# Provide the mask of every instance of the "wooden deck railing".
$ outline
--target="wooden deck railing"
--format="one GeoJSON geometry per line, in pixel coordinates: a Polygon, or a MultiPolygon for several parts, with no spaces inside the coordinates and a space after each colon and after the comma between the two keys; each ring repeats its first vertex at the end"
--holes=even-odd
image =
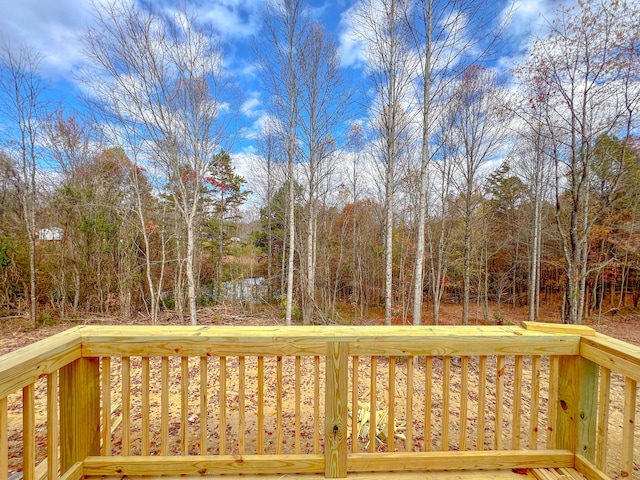
{"type": "Polygon", "coordinates": [[[24,480],[135,475],[323,473],[328,478],[344,478],[351,472],[505,469],[551,467],[573,467],[589,478],[639,478],[640,434],[635,426],[640,368],[640,349],[581,327],[526,323],[526,327],[76,327],[0,358],[0,480],[21,470],[24,480]]]}

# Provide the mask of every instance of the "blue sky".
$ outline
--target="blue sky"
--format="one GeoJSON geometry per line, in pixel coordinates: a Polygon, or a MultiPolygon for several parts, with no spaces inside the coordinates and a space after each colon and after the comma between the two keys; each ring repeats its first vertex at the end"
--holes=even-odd
{"type": "MultiPolygon", "coordinates": [[[[0,38],[13,44],[24,43],[43,55],[41,75],[49,85],[49,95],[53,101],[72,108],[78,107],[81,94],[80,82],[75,76],[83,64],[82,48],[78,37],[92,21],[92,0],[0,0],[0,38]]],[[[241,121],[245,132],[254,132],[264,114],[263,99],[256,73],[251,44],[260,28],[265,0],[187,0],[191,7],[197,8],[201,17],[207,19],[218,29],[226,46],[226,62],[244,93],[241,121]]],[[[517,0],[513,6],[513,14],[505,32],[505,39],[492,59],[492,65],[506,69],[522,54],[533,35],[541,33],[559,2],[551,0],[517,0]]],[[[335,37],[341,56],[341,63],[347,77],[357,84],[363,82],[363,59],[357,44],[350,33],[351,27],[347,11],[358,3],[347,0],[311,0],[307,2],[313,18],[320,21],[335,37]]],[[[491,16],[499,19],[510,5],[504,0],[488,1],[491,16]]],[[[239,139],[233,152],[238,158],[251,151],[251,141],[239,139]]],[[[166,0],[144,0],[154,8],[162,8],[180,3],[166,0]]]]}

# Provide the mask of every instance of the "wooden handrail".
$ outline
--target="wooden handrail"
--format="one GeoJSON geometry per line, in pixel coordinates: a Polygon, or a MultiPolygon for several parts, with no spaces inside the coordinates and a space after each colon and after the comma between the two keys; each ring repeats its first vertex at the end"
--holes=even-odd
{"type": "MultiPolygon", "coordinates": [[[[622,476],[633,468],[637,383],[640,379],[640,348],[579,327],[527,324],[525,329],[512,326],[484,327],[347,327],[248,327],[244,326],[154,327],[79,326],[0,358],[0,418],[6,419],[9,395],[26,391],[24,438],[31,442],[35,428],[32,397],[36,380],[47,374],[50,391],[60,382],[60,426],[54,421],[49,427],[52,436],[60,433],[60,464],[56,457],[48,464],[65,476],[78,476],[78,465],[86,461],[86,474],[163,474],[152,465],[161,459],[177,473],[202,473],[197,466],[208,465],[207,472],[323,472],[327,478],[344,478],[349,471],[425,468],[452,468],[456,463],[454,452],[446,452],[449,442],[478,468],[507,468],[543,466],[573,466],[597,479],[607,469],[610,398],[603,390],[610,388],[611,374],[622,375],[624,386],[622,411],[624,444],[619,460],[622,476]],[[259,416],[264,414],[265,383],[263,379],[266,357],[295,359],[295,387],[300,385],[301,358],[310,357],[316,377],[314,408],[320,409],[319,371],[324,364],[324,425],[322,436],[317,435],[320,412],[314,411],[314,453],[310,455],[300,454],[300,395],[294,395],[294,452],[263,455],[263,438],[258,439],[256,455],[245,453],[246,362],[253,358],[261,375],[257,388],[259,416]],[[186,394],[193,385],[205,390],[196,409],[206,428],[209,402],[227,405],[226,373],[220,377],[220,398],[208,398],[205,374],[189,383],[189,357],[197,371],[206,371],[208,357],[219,358],[220,372],[228,372],[227,357],[236,358],[234,372],[239,374],[236,418],[243,432],[236,439],[239,451],[230,457],[226,428],[220,430],[220,455],[208,456],[206,429],[199,431],[200,460],[188,457],[186,428],[189,400],[186,394]],[[142,456],[128,457],[129,438],[123,438],[122,456],[111,459],[97,456],[101,439],[100,418],[110,428],[110,415],[100,413],[101,389],[111,388],[105,372],[111,372],[113,358],[122,364],[128,382],[130,359],[137,359],[138,384],[145,392],[139,400],[143,414],[142,456]],[[168,425],[162,424],[161,456],[148,457],[150,400],[148,390],[152,373],[149,358],[162,359],[162,413],[166,414],[169,358],[181,358],[181,456],[168,456],[168,425]],[[415,409],[410,391],[417,368],[421,371],[425,418],[422,432],[428,438],[421,453],[394,439],[396,412],[412,417],[415,409]],[[432,452],[431,436],[439,432],[427,412],[432,408],[435,360],[443,365],[445,418],[460,422],[460,435],[450,436],[442,424],[442,452],[432,452]],[[370,397],[368,448],[357,448],[353,436],[359,432],[349,420],[359,399],[357,383],[349,383],[350,370],[363,368],[373,377],[367,385],[370,397]],[[472,365],[479,384],[474,405],[484,414],[478,415],[476,448],[472,444],[476,436],[467,435],[467,400],[473,392],[468,385],[472,365]],[[541,384],[541,359],[545,359],[543,386],[548,389],[548,410],[542,410],[549,427],[545,435],[548,450],[538,449],[541,384]],[[449,415],[449,408],[458,407],[449,396],[453,357],[462,382],[460,412],[449,415]],[[507,392],[515,395],[526,387],[530,397],[528,424],[523,423],[523,400],[518,396],[506,412],[502,404],[507,392]],[[381,437],[389,452],[378,453],[376,434],[380,408],[386,408],[387,426],[381,437]],[[492,419],[484,418],[489,387],[497,403],[492,419]],[[396,391],[395,375],[406,371],[407,392],[396,391]],[[502,437],[502,428],[506,423],[511,440],[502,437]],[[406,400],[396,404],[397,395],[406,395],[406,400]],[[393,452],[397,442],[406,452],[393,452]],[[387,374],[381,388],[376,379],[387,374]],[[485,427],[496,436],[485,438],[485,427]],[[515,376],[505,387],[506,374],[515,376]],[[532,382],[523,383],[524,370],[532,382]],[[578,454],[581,461],[566,460],[578,454]],[[103,359],[101,378],[99,358],[103,359]],[[324,454],[319,448],[324,440],[324,454]]],[[[7,465],[7,431],[0,431],[0,466],[7,465]]],[[[121,424],[128,436],[130,387],[123,394],[124,420],[121,424]]],[[[25,478],[33,476],[34,450],[26,451],[25,478]]],[[[283,388],[282,365],[278,360],[278,393],[283,388]]],[[[102,440],[107,455],[112,438],[104,432],[102,440]]],[[[58,398],[50,399],[48,415],[55,414],[58,398]]],[[[406,432],[410,446],[415,435],[412,422],[406,432]]],[[[220,410],[220,423],[227,425],[226,406],[220,410]]],[[[277,400],[278,423],[282,421],[282,400],[277,400]]],[[[111,412],[110,395],[101,396],[111,412]]],[[[282,429],[276,431],[277,442],[282,440],[282,429]]],[[[57,449],[57,442],[52,442],[49,455],[57,449]]],[[[0,470],[0,480],[8,478],[0,470]]]]}

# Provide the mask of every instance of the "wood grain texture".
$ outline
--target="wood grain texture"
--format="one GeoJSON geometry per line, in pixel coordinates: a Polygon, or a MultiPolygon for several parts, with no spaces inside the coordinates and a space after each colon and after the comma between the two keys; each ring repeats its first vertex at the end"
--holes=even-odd
{"type": "Polygon", "coordinates": [[[161,424],[161,455],[168,455],[169,451],[169,361],[168,357],[161,357],[161,414],[160,418],[161,424]]]}
{"type": "Polygon", "coordinates": [[[595,462],[596,445],[597,441],[598,399],[598,379],[599,367],[594,362],[581,358],[578,359],[579,377],[579,399],[577,417],[577,443],[575,453],[583,456],[591,462],[595,462]]]}
{"type": "Polygon", "coordinates": [[[504,409],[504,392],[505,360],[505,356],[499,355],[496,359],[496,379],[495,402],[495,412],[494,435],[494,450],[501,450],[503,447],[503,438],[502,433],[503,429],[504,409]]]}
{"type": "Polygon", "coordinates": [[[640,347],[632,345],[602,334],[598,334],[593,337],[583,337],[580,347],[580,354],[581,356],[609,369],[614,372],[619,373],[638,382],[640,381],[640,347]]]}
{"type": "Polygon", "coordinates": [[[66,471],[58,480],[79,480],[83,479],[84,471],[83,472],[84,465],[83,467],[83,462],[77,462],[66,471]]]}
{"type": "Polygon", "coordinates": [[[558,382],[558,403],[556,425],[556,448],[564,449],[575,452],[577,448],[579,408],[580,402],[580,357],[559,357],[558,382]]]}
{"type": "Polygon", "coordinates": [[[258,397],[257,414],[257,453],[261,456],[264,452],[264,397],[264,357],[259,356],[257,360],[258,391],[257,393],[258,397]]]}
{"type": "Polygon", "coordinates": [[[23,414],[23,440],[22,438],[23,476],[23,480],[35,480],[35,466],[36,468],[35,453],[36,446],[35,437],[35,389],[33,383],[24,387],[22,391],[23,407],[22,416],[23,414]]]}
{"type": "Polygon", "coordinates": [[[200,409],[199,427],[200,435],[200,455],[208,455],[208,440],[207,436],[208,422],[208,357],[202,356],[200,359],[199,374],[200,372],[200,393],[199,397],[200,409]]]}
{"type": "MultiPolygon", "coordinates": [[[[345,478],[347,473],[347,441],[348,433],[347,429],[348,407],[348,349],[346,344],[338,343],[329,343],[327,347],[327,355],[325,389],[325,428],[324,432],[325,446],[325,465],[324,470],[326,478],[345,478]]],[[[375,443],[375,439],[371,437],[370,442],[375,443]]]]}
{"type": "MultiPolygon", "coordinates": [[[[479,356],[479,375],[478,398],[478,412],[485,412],[486,406],[486,393],[487,371],[487,356],[479,356]]],[[[482,451],[485,449],[485,415],[479,413],[478,416],[477,450],[482,451]]]]}
{"type": "Polygon", "coordinates": [[[556,449],[557,426],[559,403],[558,395],[559,373],[559,356],[552,356],[550,359],[549,373],[548,396],[547,429],[547,449],[556,449]]]}
{"type": "Polygon", "coordinates": [[[431,451],[432,447],[432,440],[431,436],[432,428],[431,424],[432,420],[432,408],[433,368],[432,357],[425,357],[425,398],[424,421],[424,441],[423,450],[426,452],[431,451]]]}
{"type": "Polygon", "coordinates": [[[60,401],[60,468],[62,474],[79,462],[89,455],[98,455],[100,451],[100,391],[99,360],[95,358],[82,358],[75,361],[61,369],[59,381],[60,401]]]}
{"type": "Polygon", "coordinates": [[[141,454],[144,456],[149,455],[150,439],[149,440],[150,420],[150,394],[149,390],[150,384],[150,361],[149,357],[142,357],[141,366],[141,446],[141,454]]]}
{"type": "MultiPolygon", "coordinates": [[[[126,456],[130,454],[131,436],[131,373],[131,366],[130,357],[123,357],[121,361],[121,392],[122,396],[121,403],[122,407],[121,411],[122,425],[122,431],[121,454],[126,456]]],[[[75,459],[79,461],[83,459],[75,459]]]]}
{"type": "Polygon", "coordinates": [[[572,355],[579,353],[580,335],[551,333],[531,331],[513,326],[475,326],[461,327],[439,326],[395,326],[391,328],[375,326],[365,328],[348,326],[260,327],[244,326],[146,327],[98,327],[86,326],[81,329],[83,355],[89,356],[110,355],[165,355],[192,356],[213,355],[236,356],[278,355],[285,356],[324,355],[326,342],[351,342],[349,355],[375,355],[382,356],[429,355],[540,354],[572,355]]]}
{"type": "Polygon", "coordinates": [[[625,378],[623,417],[622,448],[621,477],[626,478],[633,475],[634,451],[634,432],[636,420],[636,410],[637,382],[629,377],[625,378]]]}
{"type": "Polygon", "coordinates": [[[57,480],[59,471],[59,417],[58,413],[59,407],[58,384],[59,375],[57,371],[49,374],[47,378],[47,457],[46,461],[47,469],[47,476],[48,480],[57,480]]]}
{"type": "Polygon", "coordinates": [[[78,327],[76,327],[14,351],[0,357],[0,398],[4,398],[11,394],[19,391],[27,385],[35,383],[42,376],[53,372],[81,357],[81,338],[78,327]]]}
{"type": "Polygon", "coordinates": [[[599,381],[598,406],[598,419],[596,439],[596,449],[595,466],[599,469],[604,469],[606,465],[608,449],[609,416],[610,396],[610,391],[611,371],[605,367],[599,367],[599,381]]]}
{"type": "Polygon", "coordinates": [[[0,473],[0,480],[8,480],[8,405],[8,401],[6,397],[1,397],[0,400],[0,473]]]}
{"type": "Polygon", "coordinates": [[[112,427],[111,414],[112,410],[111,399],[111,357],[105,357],[101,359],[101,390],[102,418],[102,442],[102,455],[107,456],[112,454],[112,427]]]}
{"type": "Polygon", "coordinates": [[[461,358],[461,386],[459,416],[459,450],[464,451],[467,449],[467,444],[466,440],[467,434],[468,397],[469,361],[469,357],[465,356],[461,358]]]}
{"type": "Polygon", "coordinates": [[[519,450],[521,442],[522,416],[522,395],[523,373],[523,356],[516,356],[515,358],[513,386],[513,400],[512,423],[512,450],[519,450]]]}
{"type": "Polygon", "coordinates": [[[531,405],[529,423],[529,441],[528,450],[538,450],[539,415],[540,403],[540,368],[541,360],[540,356],[532,356],[531,361],[531,405]]]}
{"type": "Polygon", "coordinates": [[[521,326],[527,330],[532,331],[552,333],[570,334],[579,335],[592,336],[596,335],[596,331],[590,327],[582,325],[575,325],[539,322],[522,321],[521,326]]]}
{"type": "Polygon", "coordinates": [[[308,454],[293,455],[248,455],[188,456],[120,457],[88,457],[84,462],[83,472],[85,476],[116,476],[120,478],[124,476],[149,475],[193,475],[249,474],[260,474],[265,475],[295,473],[322,473],[324,469],[324,455],[308,454]]]}
{"type": "Polygon", "coordinates": [[[561,467],[573,467],[574,456],[571,452],[560,450],[547,451],[543,450],[533,451],[524,451],[503,450],[499,451],[489,451],[445,452],[381,453],[374,455],[363,453],[349,455],[348,472],[376,471],[430,471],[447,470],[451,471],[468,470],[486,470],[518,468],[561,467]]]}
{"type": "Polygon", "coordinates": [[[576,470],[590,480],[611,480],[610,477],[597,467],[586,459],[580,455],[575,455],[575,464],[574,466],[576,470]]]}

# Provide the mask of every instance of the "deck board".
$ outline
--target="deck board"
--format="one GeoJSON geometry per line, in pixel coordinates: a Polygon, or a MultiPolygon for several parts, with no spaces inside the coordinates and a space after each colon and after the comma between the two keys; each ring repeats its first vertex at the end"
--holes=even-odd
{"type": "MultiPolygon", "coordinates": [[[[353,480],[482,480],[486,479],[501,480],[533,480],[537,478],[528,470],[524,473],[515,473],[510,470],[494,470],[490,471],[433,472],[409,472],[383,473],[379,472],[369,473],[349,473],[346,479],[353,480]]],[[[211,478],[220,478],[226,480],[325,480],[324,474],[302,474],[298,475],[284,474],[282,475],[241,475],[207,476],[211,478]]],[[[156,477],[146,476],[142,477],[134,476],[127,476],[127,480],[202,480],[204,476],[168,476],[156,477]]],[[[122,477],[83,477],[87,480],[120,480],[122,477]]]]}

